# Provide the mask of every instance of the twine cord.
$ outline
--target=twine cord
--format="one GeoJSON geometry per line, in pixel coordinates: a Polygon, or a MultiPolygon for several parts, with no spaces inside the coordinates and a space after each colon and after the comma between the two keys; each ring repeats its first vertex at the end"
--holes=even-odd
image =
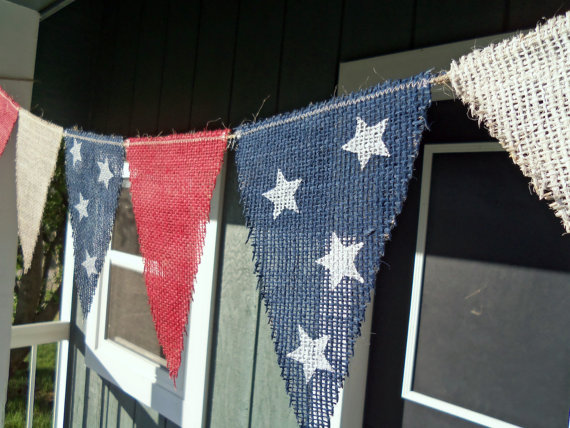
{"type": "Polygon", "coordinates": [[[17,110],[21,109],[20,108],[19,105],[15,103],[15,101],[1,90],[0,91],[0,95],[6,100],[17,110]]]}
{"type": "MultiPolygon", "coordinates": [[[[284,120],[287,122],[276,121],[251,128],[246,131],[230,133],[226,134],[227,144],[227,148],[231,150],[235,149],[237,145],[237,141],[240,137],[275,126],[300,120],[316,115],[336,109],[345,107],[374,99],[389,93],[393,93],[398,91],[415,87],[419,89],[429,85],[442,85],[449,82],[448,72],[444,72],[439,75],[432,78],[409,82],[380,90],[370,94],[364,95],[355,99],[340,101],[334,104],[324,106],[321,108],[296,115],[291,116],[284,120]]],[[[198,136],[194,138],[186,137],[179,139],[174,135],[163,140],[156,140],[142,141],[132,141],[132,138],[124,139],[123,142],[85,137],[70,131],[64,131],[63,136],[73,137],[98,144],[106,144],[126,147],[130,146],[183,143],[200,142],[212,142],[219,141],[219,139],[208,137],[198,136]]],[[[0,95],[7,99],[15,108],[19,108],[12,99],[6,96],[0,90],[0,95]]],[[[32,114],[31,119],[41,121],[45,120],[32,114]]]]}
{"type": "Polygon", "coordinates": [[[351,100],[342,101],[335,104],[324,106],[322,108],[291,116],[281,121],[276,121],[255,127],[243,132],[235,132],[228,135],[228,144],[229,148],[235,148],[236,140],[246,135],[272,127],[289,123],[336,109],[345,107],[374,99],[387,94],[414,87],[419,89],[431,85],[442,85],[449,82],[449,78],[446,71],[439,75],[428,79],[423,79],[418,81],[414,81],[380,90],[376,92],[351,100]]]}
{"type": "Polygon", "coordinates": [[[155,145],[168,144],[181,143],[204,142],[219,142],[220,137],[192,137],[176,138],[176,136],[168,137],[168,140],[160,141],[152,140],[154,141],[132,141],[128,139],[124,141],[125,146],[134,146],[155,145]]]}
{"type": "Polygon", "coordinates": [[[76,134],[72,132],[66,131],[64,131],[63,135],[64,137],[77,138],[81,139],[81,141],[88,141],[94,143],[101,144],[105,144],[119,146],[124,146],[123,142],[104,139],[91,138],[91,137],[80,135],[82,134],[76,134]]]}
{"type": "Polygon", "coordinates": [[[36,80],[32,78],[22,78],[6,76],[0,76],[0,80],[10,81],[29,82],[36,82],[36,80]]]}

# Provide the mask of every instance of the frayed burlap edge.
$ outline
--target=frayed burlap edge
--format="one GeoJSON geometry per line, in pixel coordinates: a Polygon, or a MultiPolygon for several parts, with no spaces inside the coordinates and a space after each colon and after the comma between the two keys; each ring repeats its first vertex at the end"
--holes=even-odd
{"type": "Polygon", "coordinates": [[[551,19],[531,32],[465,55],[457,62],[453,61],[448,75],[453,88],[460,98],[469,108],[470,113],[487,127],[491,136],[497,139],[525,175],[531,179],[532,187],[541,199],[545,199],[561,220],[566,232],[570,232],[570,66],[570,13],[551,19]]]}

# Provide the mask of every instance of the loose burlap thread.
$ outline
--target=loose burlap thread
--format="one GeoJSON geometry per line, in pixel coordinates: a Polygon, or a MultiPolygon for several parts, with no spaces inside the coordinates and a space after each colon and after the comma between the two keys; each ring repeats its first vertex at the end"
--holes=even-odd
{"type": "Polygon", "coordinates": [[[15,123],[18,117],[19,106],[0,86],[0,155],[1,157],[12,132],[15,123]]]}
{"type": "Polygon", "coordinates": [[[134,138],[126,141],[126,155],[129,163],[133,209],[137,226],[141,253],[144,260],[144,274],[149,302],[159,342],[163,349],[171,378],[175,379],[178,373],[183,349],[184,335],[196,276],[203,248],[207,223],[209,219],[210,204],[217,176],[221,167],[227,143],[227,130],[151,138],[134,138]]]}
{"type": "Polygon", "coordinates": [[[452,63],[448,75],[454,90],[476,118],[488,128],[490,135],[498,139],[525,176],[531,179],[532,186],[540,198],[549,201],[550,206],[561,220],[566,232],[570,231],[570,11],[564,15],[551,19],[531,32],[465,55],[457,62],[452,63]]]}
{"type": "Polygon", "coordinates": [[[42,119],[23,109],[20,109],[16,129],[16,188],[18,227],[24,262],[24,273],[28,270],[31,264],[34,250],[38,236],[42,217],[47,197],[47,192],[54,173],[59,149],[62,137],[63,128],[42,119]]]}

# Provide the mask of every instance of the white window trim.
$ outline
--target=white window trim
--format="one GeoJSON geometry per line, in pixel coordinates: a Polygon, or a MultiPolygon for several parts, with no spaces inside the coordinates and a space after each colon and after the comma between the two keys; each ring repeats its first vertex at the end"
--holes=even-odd
{"type": "MultiPolygon", "coordinates": [[[[85,361],[87,366],[137,400],[153,409],[176,424],[183,426],[201,427],[206,425],[207,411],[210,350],[212,340],[214,307],[218,268],[226,169],[224,165],[217,179],[211,203],[210,220],[206,227],[205,244],[195,283],[195,289],[189,317],[181,365],[175,387],[166,369],[154,361],[115,342],[105,338],[109,269],[111,263],[139,272],[143,270],[142,258],[110,249],[107,254],[91,309],[85,323],[85,361]],[[193,369],[186,370],[187,365],[193,369]]],[[[66,239],[66,273],[64,281],[73,283],[73,272],[74,264],[72,239],[66,239]]],[[[129,173],[128,164],[124,164],[123,177],[128,179],[129,173]]],[[[67,229],[71,230],[70,221],[67,229]]]]}
{"type": "MultiPolygon", "coordinates": [[[[69,346],[69,340],[64,340],[58,343],[56,362],[56,369],[54,391],[55,400],[54,398],[53,427],[58,428],[63,428],[65,416],[66,386],[67,386],[69,346]]],[[[72,316],[73,282],[73,245],[67,245],[72,239],[72,231],[69,213],[67,219],[63,277],[60,305],[60,321],[64,322],[68,324],[68,332],[67,336],[69,339],[69,326],[72,316]]]]}
{"type": "MultiPolygon", "coordinates": [[[[189,317],[189,334],[185,341],[185,350],[175,390],[164,368],[155,362],[104,337],[107,308],[106,304],[109,263],[142,272],[142,264],[140,258],[113,250],[109,251],[93,303],[93,308],[86,321],[86,364],[102,376],[116,385],[142,403],[154,409],[178,425],[205,427],[207,407],[209,361],[212,333],[213,309],[217,278],[225,179],[225,165],[218,179],[211,204],[210,221],[207,227],[204,251],[197,275],[194,297],[200,304],[192,305],[189,317]],[[184,370],[188,364],[193,370],[184,370]]],[[[340,64],[338,84],[342,91],[349,92],[370,86],[386,79],[403,78],[430,68],[437,69],[447,69],[451,60],[469,52],[475,45],[482,46],[508,38],[511,33],[423,49],[340,64]]],[[[350,372],[341,391],[331,422],[331,428],[362,426],[363,419],[372,318],[373,300],[372,296],[351,363],[350,372]]],[[[432,88],[433,101],[452,99],[452,94],[441,87],[432,88]]],[[[125,163],[123,176],[128,177],[128,167],[125,163]]],[[[412,395],[404,398],[412,400],[417,393],[410,391],[412,395]]]]}
{"type": "Polygon", "coordinates": [[[413,378],[415,367],[415,361],[422,293],[428,216],[431,184],[432,164],[434,154],[447,153],[488,153],[504,151],[498,142],[482,143],[436,144],[425,145],[421,183],[420,205],[412,287],[412,293],[406,351],[402,391],[402,398],[420,404],[481,425],[502,428],[514,428],[517,426],[472,410],[417,392],[413,390],[413,378]]]}
{"type": "MultiPolygon", "coordinates": [[[[486,37],[462,41],[431,47],[413,50],[370,58],[340,63],[338,85],[340,93],[348,93],[366,88],[388,80],[403,79],[430,69],[435,72],[448,69],[452,60],[457,59],[477,48],[481,48],[493,43],[497,43],[514,35],[516,33],[505,33],[486,37]]],[[[366,308],[366,317],[361,330],[361,335],[356,342],[354,355],[350,362],[350,375],[346,378],[344,386],[340,392],[339,399],[331,419],[331,428],[363,426],[370,343],[371,326],[373,317],[374,295],[366,308]]],[[[432,86],[431,91],[432,101],[452,100],[455,96],[450,89],[444,86],[432,86]]],[[[414,401],[416,392],[411,391],[411,395],[402,397],[414,401]]]]}
{"type": "MultiPolygon", "coordinates": [[[[14,136],[12,136],[0,160],[0,244],[0,405],[0,426],[3,426],[9,373],[10,346],[12,323],[14,288],[14,279],[18,242],[17,209],[15,183],[15,151],[14,136]]],[[[39,15],[30,9],[5,1],[0,1],[0,56],[2,60],[0,64],[0,76],[11,76],[18,80],[0,80],[0,84],[23,108],[30,108],[33,85],[29,79],[33,79],[39,26],[39,15]]]]}

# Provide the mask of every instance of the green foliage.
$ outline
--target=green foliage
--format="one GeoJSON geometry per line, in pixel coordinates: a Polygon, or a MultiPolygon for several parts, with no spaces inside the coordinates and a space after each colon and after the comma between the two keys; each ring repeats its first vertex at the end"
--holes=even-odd
{"type": "MultiPolygon", "coordinates": [[[[68,198],[65,179],[65,152],[63,144],[59,152],[53,179],[50,185],[44,210],[39,237],[43,242],[43,264],[45,273],[42,277],[42,291],[37,310],[38,314],[52,298],[59,302],[58,288],[61,283],[63,274],[63,256],[66,218],[68,206],[68,198]],[[53,273],[51,277],[47,277],[50,269],[53,273]]],[[[23,270],[23,256],[19,247],[18,253],[15,286],[14,313],[17,304],[23,270]]]]}
{"type": "MultiPolygon", "coordinates": [[[[47,202],[44,211],[40,233],[31,269],[24,276],[22,267],[23,263],[21,249],[19,250],[14,290],[13,324],[23,324],[56,319],[60,305],[60,295],[63,272],[63,254],[67,208],[67,196],[64,169],[64,149],[59,152],[54,176],[48,192],[47,202]]],[[[10,361],[10,375],[13,393],[7,404],[7,412],[19,408],[18,401],[24,400],[25,408],[25,392],[21,395],[16,391],[25,390],[27,377],[25,359],[30,348],[12,349],[10,361]],[[25,376],[24,385],[18,383],[21,376],[25,376]]],[[[42,378],[38,371],[38,391],[42,390],[42,378]]],[[[34,426],[41,426],[41,416],[35,421],[34,426]]],[[[50,364],[53,372],[53,360],[50,364]]],[[[19,414],[14,410],[13,415],[19,414]]],[[[54,376],[52,372],[50,378],[54,376]]]]}
{"type": "Polygon", "coordinates": [[[47,263],[51,263],[52,259],[57,265],[57,272],[56,277],[53,282],[57,285],[61,283],[63,271],[63,253],[65,238],[65,229],[68,206],[68,197],[65,178],[65,152],[63,143],[60,149],[53,179],[48,192],[48,195],[42,221],[41,236],[44,242],[44,257],[47,263]]]}
{"type": "MultiPolygon", "coordinates": [[[[54,396],[54,381],[57,344],[39,345],[36,372],[36,383],[33,426],[43,428],[51,427],[52,419],[54,396]]],[[[27,393],[28,387],[28,368],[26,367],[13,373],[8,382],[8,399],[6,404],[5,423],[5,428],[20,428],[25,426],[26,420],[27,393]]],[[[28,356],[25,361],[28,362],[29,358],[28,356]]]]}

